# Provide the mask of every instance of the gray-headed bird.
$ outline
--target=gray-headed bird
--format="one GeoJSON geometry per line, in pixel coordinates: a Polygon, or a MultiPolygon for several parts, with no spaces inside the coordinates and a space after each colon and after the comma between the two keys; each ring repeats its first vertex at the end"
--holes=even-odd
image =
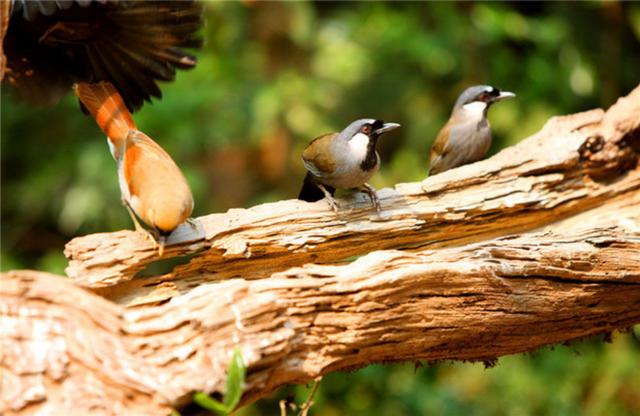
{"type": "Polygon", "coordinates": [[[506,98],[515,97],[514,93],[503,91],[491,86],[480,85],[468,88],[460,96],[456,102],[449,120],[439,132],[431,148],[429,159],[430,164],[429,175],[437,174],[456,167],[483,159],[486,155],[491,145],[491,129],[487,116],[488,109],[494,103],[506,98]]]}
{"type": "Polygon", "coordinates": [[[399,127],[398,123],[385,123],[381,120],[371,119],[360,119],[352,123],[341,132],[322,135],[313,140],[304,150],[302,156],[303,162],[308,172],[306,176],[298,198],[305,201],[313,202],[326,198],[333,211],[338,211],[338,205],[333,197],[336,188],[345,189],[360,189],[368,194],[374,207],[380,212],[379,202],[374,188],[370,186],[367,182],[380,167],[380,159],[376,149],[378,138],[383,134],[399,127]]]}

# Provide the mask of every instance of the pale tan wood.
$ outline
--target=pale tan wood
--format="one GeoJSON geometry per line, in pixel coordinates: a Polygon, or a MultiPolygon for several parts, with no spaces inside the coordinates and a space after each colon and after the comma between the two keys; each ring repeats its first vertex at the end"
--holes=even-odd
{"type": "Polygon", "coordinates": [[[248,209],[235,209],[223,214],[214,214],[197,218],[197,229],[184,224],[172,238],[165,257],[195,255],[188,263],[176,267],[170,274],[143,279],[130,279],[159,258],[151,242],[131,231],[96,234],[77,238],[68,243],[65,252],[70,261],[66,273],[79,284],[94,288],[104,296],[122,304],[140,304],[163,301],[203,282],[229,279],[234,276],[259,279],[290,267],[312,262],[320,263],[333,262],[365,254],[373,250],[424,247],[436,248],[482,241],[488,238],[534,229],[606,202],[612,198],[640,187],[640,171],[637,166],[638,127],[640,123],[640,87],[607,111],[597,110],[551,119],[539,133],[487,160],[448,171],[419,183],[407,183],[379,191],[383,208],[382,215],[376,215],[365,195],[357,195],[354,202],[336,214],[324,202],[310,203],[292,200],[265,204],[248,209]]]}
{"type": "Polygon", "coordinates": [[[307,382],[324,373],[385,361],[458,359],[490,361],[497,357],[629,326],[640,321],[640,214],[628,207],[640,202],[640,192],[636,191],[630,204],[626,197],[616,201],[614,210],[598,209],[595,218],[607,218],[607,222],[578,226],[562,225],[563,235],[550,229],[456,247],[403,251],[376,251],[346,265],[314,265],[292,268],[260,280],[235,279],[203,285],[162,305],[128,308],[110,302],[61,277],[26,271],[11,272],[1,276],[0,309],[2,316],[2,388],[0,410],[3,414],[27,414],[37,410],[42,414],[132,414],[163,414],[188,399],[192,391],[223,391],[225,366],[235,345],[240,347],[249,367],[244,403],[250,402],[286,384],[307,382]]]}
{"type": "Polygon", "coordinates": [[[356,201],[356,209],[333,214],[326,205],[286,201],[200,218],[198,230],[181,229],[167,257],[195,252],[190,262],[161,277],[133,278],[134,274],[156,259],[150,242],[129,231],[75,238],[67,247],[70,279],[32,271],[14,271],[0,275],[0,414],[168,414],[172,407],[188,402],[193,391],[222,392],[226,366],[235,347],[240,347],[249,369],[243,402],[248,403],[288,383],[306,383],[325,373],[386,361],[461,359],[491,361],[497,357],[631,326],[640,322],[640,87],[605,113],[599,110],[551,120],[541,132],[486,161],[451,170],[416,184],[403,184],[382,192],[384,213],[379,219],[363,196],[356,201]],[[354,254],[362,257],[338,262],[354,254]]]}

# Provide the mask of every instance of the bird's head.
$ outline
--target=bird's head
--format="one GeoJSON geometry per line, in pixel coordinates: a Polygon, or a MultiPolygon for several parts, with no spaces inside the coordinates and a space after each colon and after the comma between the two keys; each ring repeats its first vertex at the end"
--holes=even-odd
{"type": "Polygon", "coordinates": [[[340,133],[340,138],[347,141],[362,141],[366,143],[373,141],[375,142],[380,135],[400,127],[400,124],[396,123],[386,123],[381,120],[373,119],[360,119],[353,122],[340,133]]]}
{"type": "Polygon", "coordinates": [[[514,93],[506,91],[502,91],[494,87],[486,85],[479,85],[467,88],[459,97],[454,107],[454,112],[462,108],[476,112],[481,112],[485,115],[490,105],[498,101],[508,98],[515,97],[514,93]]]}

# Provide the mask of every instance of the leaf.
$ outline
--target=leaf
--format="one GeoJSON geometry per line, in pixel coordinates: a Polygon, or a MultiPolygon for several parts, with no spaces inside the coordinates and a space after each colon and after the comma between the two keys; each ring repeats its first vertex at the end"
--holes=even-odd
{"type": "Polygon", "coordinates": [[[212,398],[208,395],[202,392],[196,392],[193,397],[194,402],[195,402],[200,406],[215,413],[222,415],[227,415],[229,412],[227,406],[212,398]]]}
{"type": "Polygon", "coordinates": [[[242,355],[239,348],[235,348],[231,360],[228,367],[227,373],[226,392],[222,403],[212,398],[204,392],[198,392],[194,394],[193,399],[200,406],[215,413],[223,415],[227,415],[231,413],[237,405],[241,398],[246,374],[246,369],[242,355]]]}
{"type": "Polygon", "coordinates": [[[239,402],[242,395],[246,372],[246,367],[241,352],[239,348],[235,348],[233,354],[231,362],[228,368],[227,377],[226,390],[224,398],[224,404],[229,412],[233,411],[239,402]]]}

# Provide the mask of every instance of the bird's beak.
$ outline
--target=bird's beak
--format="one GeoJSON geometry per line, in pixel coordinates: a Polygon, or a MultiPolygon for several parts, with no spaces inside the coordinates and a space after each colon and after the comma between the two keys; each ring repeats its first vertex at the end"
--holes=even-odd
{"type": "Polygon", "coordinates": [[[163,256],[164,250],[166,243],[166,237],[162,235],[161,234],[158,238],[158,254],[160,257],[163,256]]]}
{"type": "Polygon", "coordinates": [[[499,101],[507,98],[511,98],[517,96],[514,93],[506,91],[502,91],[498,96],[494,98],[494,101],[499,101]]]}
{"type": "Polygon", "coordinates": [[[384,123],[382,127],[374,131],[378,135],[379,135],[395,129],[401,126],[397,123],[384,123]]]}

